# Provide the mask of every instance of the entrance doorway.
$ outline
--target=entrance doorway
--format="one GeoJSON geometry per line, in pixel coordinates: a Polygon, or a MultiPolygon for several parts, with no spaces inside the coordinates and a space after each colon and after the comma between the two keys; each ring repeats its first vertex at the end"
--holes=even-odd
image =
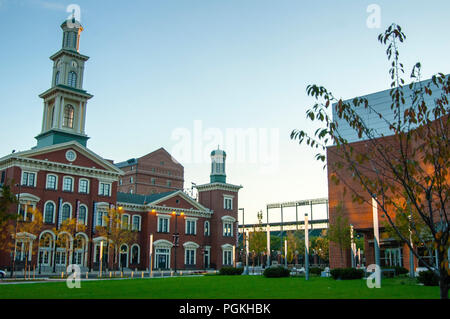
{"type": "Polygon", "coordinates": [[[122,268],[127,268],[128,266],[128,246],[124,244],[120,248],[120,263],[119,267],[122,268]]]}
{"type": "Polygon", "coordinates": [[[167,269],[169,268],[170,256],[170,250],[168,249],[160,248],[155,250],[155,268],[158,269],[167,269]]]}

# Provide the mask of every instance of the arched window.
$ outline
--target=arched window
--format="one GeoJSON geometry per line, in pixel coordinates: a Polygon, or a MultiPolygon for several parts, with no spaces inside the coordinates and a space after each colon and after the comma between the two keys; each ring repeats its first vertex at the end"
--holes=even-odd
{"type": "Polygon", "coordinates": [[[77,75],[74,71],[70,71],[68,75],[68,85],[75,88],[76,87],[77,79],[77,75]]]}
{"type": "Polygon", "coordinates": [[[140,255],[139,246],[136,244],[132,246],[131,251],[131,263],[135,265],[140,263],[140,255]]]}
{"type": "Polygon", "coordinates": [[[66,105],[64,109],[64,118],[63,125],[64,127],[73,128],[74,113],[74,109],[72,105],[66,105]]]}
{"type": "Polygon", "coordinates": [[[210,234],[210,225],[209,221],[205,221],[204,226],[204,234],[205,236],[209,236],[210,234]]]}
{"type": "Polygon", "coordinates": [[[78,221],[79,223],[86,224],[87,218],[87,210],[86,206],[82,205],[80,205],[79,210],[78,217],[78,221]]]}
{"type": "Polygon", "coordinates": [[[55,77],[55,85],[58,85],[59,83],[60,72],[58,71],[57,70],[55,77]]]}
{"type": "Polygon", "coordinates": [[[61,221],[63,222],[68,219],[70,219],[71,215],[71,206],[67,203],[62,206],[62,212],[61,221]]]}
{"type": "Polygon", "coordinates": [[[45,232],[47,233],[42,233],[39,242],[39,255],[38,257],[40,266],[50,266],[51,258],[50,258],[52,250],[53,242],[53,237],[51,233],[45,232]]]}
{"type": "Polygon", "coordinates": [[[53,218],[55,209],[55,205],[51,202],[47,202],[49,203],[46,203],[44,211],[44,222],[47,223],[53,223],[53,218]]]}

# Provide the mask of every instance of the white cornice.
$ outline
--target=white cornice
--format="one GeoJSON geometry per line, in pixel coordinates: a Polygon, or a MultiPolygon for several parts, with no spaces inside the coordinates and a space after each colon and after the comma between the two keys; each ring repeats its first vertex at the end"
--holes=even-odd
{"type": "Polygon", "coordinates": [[[193,186],[198,189],[199,192],[215,190],[223,190],[228,191],[237,192],[244,186],[224,183],[219,183],[217,182],[213,183],[193,186]]]}
{"type": "Polygon", "coordinates": [[[150,212],[154,209],[156,213],[170,214],[174,211],[179,212],[183,212],[186,217],[199,217],[210,218],[213,213],[214,212],[206,208],[203,210],[189,209],[185,209],[177,207],[173,207],[161,206],[150,204],[145,205],[128,203],[124,202],[118,202],[117,205],[123,207],[125,210],[129,211],[145,213],[150,212]]]}
{"type": "MultiPolygon", "coordinates": [[[[28,158],[31,156],[39,155],[60,150],[69,148],[73,148],[81,154],[100,165],[104,166],[120,175],[124,175],[124,172],[113,164],[103,158],[82,145],[75,141],[69,141],[69,142],[52,145],[36,149],[33,149],[16,153],[10,154],[0,159],[0,166],[3,161],[12,158],[28,158]]],[[[71,165],[70,166],[76,167],[87,168],[86,167],[71,165]]],[[[101,171],[106,171],[106,169],[95,169],[101,171]]],[[[50,162],[53,163],[67,165],[62,163],[54,162],[50,162]]],[[[49,163],[49,161],[43,161],[49,163]]]]}
{"type": "Polygon", "coordinates": [[[68,174],[87,177],[88,176],[98,178],[107,181],[112,182],[117,181],[121,174],[119,173],[93,168],[79,166],[49,161],[20,157],[12,157],[0,162],[0,170],[6,169],[12,167],[19,167],[25,170],[43,170],[56,173],[68,174]]]}

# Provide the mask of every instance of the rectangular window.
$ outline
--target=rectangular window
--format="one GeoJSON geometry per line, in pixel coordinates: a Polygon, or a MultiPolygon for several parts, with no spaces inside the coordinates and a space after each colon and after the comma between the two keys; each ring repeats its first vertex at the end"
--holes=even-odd
{"type": "Polygon", "coordinates": [[[188,265],[195,265],[195,249],[186,249],[185,252],[185,264],[188,265]]]}
{"type": "Polygon", "coordinates": [[[186,234],[193,235],[197,234],[196,233],[196,221],[194,220],[186,220],[186,234]]]}
{"type": "Polygon", "coordinates": [[[136,231],[140,231],[140,216],[133,216],[133,219],[132,230],[136,231]]]}
{"type": "Polygon", "coordinates": [[[225,222],[227,223],[224,223],[223,235],[227,237],[231,237],[232,235],[233,224],[229,222],[225,222]]]}
{"type": "Polygon", "coordinates": [[[107,216],[107,212],[97,212],[97,217],[96,226],[106,226],[106,222],[104,217],[103,219],[103,216],[107,216]]]}
{"type": "Polygon", "coordinates": [[[79,182],[79,193],[83,193],[86,194],[88,193],[88,189],[89,181],[84,179],[81,179],[79,182]]]}
{"type": "Polygon", "coordinates": [[[159,217],[158,220],[158,232],[162,232],[166,233],[169,232],[169,218],[159,217]]]}
{"type": "Polygon", "coordinates": [[[47,189],[52,190],[56,190],[57,186],[57,177],[54,175],[47,175],[46,188],[47,189]]]}
{"type": "Polygon", "coordinates": [[[72,192],[73,190],[73,179],[69,177],[64,177],[63,180],[63,191],[67,191],[72,192]]]}
{"type": "Polygon", "coordinates": [[[234,199],[227,197],[225,197],[224,200],[224,209],[228,210],[232,210],[232,200],[234,199]]]}
{"type": "Polygon", "coordinates": [[[155,178],[151,178],[151,184],[154,185],[156,184],[156,179],[155,178]]]}
{"type": "Polygon", "coordinates": [[[228,251],[224,251],[224,253],[223,258],[224,256],[223,264],[226,265],[232,265],[232,251],[226,250],[228,251]]]}
{"type": "Polygon", "coordinates": [[[99,195],[104,196],[111,196],[111,185],[110,183],[106,183],[100,182],[99,185],[99,195]]]}
{"type": "Polygon", "coordinates": [[[171,187],[171,185],[172,185],[170,180],[167,180],[167,187],[171,187]]]}
{"type": "Polygon", "coordinates": [[[35,183],[36,173],[28,172],[23,172],[22,174],[22,178],[21,185],[23,186],[27,186],[34,187],[35,185],[35,183]]]}

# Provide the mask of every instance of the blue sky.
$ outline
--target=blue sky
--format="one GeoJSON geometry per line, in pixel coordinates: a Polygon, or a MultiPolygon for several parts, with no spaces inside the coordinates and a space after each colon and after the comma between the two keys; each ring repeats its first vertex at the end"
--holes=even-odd
{"type": "MultiPolygon", "coordinates": [[[[305,117],[306,110],[314,103],[305,93],[306,85],[313,83],[324,85],[333,91],[337,97],[349,98],[386,89],[389,85],[388,66],[383,47],[376,38],[392,21],[401,24],[407,36],[407,42],[401,46],[401,57],[408,72],[418,60],[422,63],[425,79],[437,72],[450,73],[448,54],[450,47],[448,39],[450,3],[444,0],[431,2],[405,0],[389,1],[281,1],[252,0],[82,1],[0,0],[0,89],[1,99],[0,154],[5,155],[14,150],[27,150],[36,144],[34,138],[41,130],[42,102],[38,95],[50,87],[52,65],[48,57],[60,49],[62,33],[59,26],[68,15],[65,9],[71,2],[80,5],[83,28],[79,52],[90,57],[86,65],[84,88],[95,97],[89,101],[86,131],[90,138],[88,147],[103,157],[119,161],[141,156],[162,146],[170,152],[180,145],[172,136],[178,130],[194,133],[195,121],[201,121],[202,129],[224,134],[229,129],[278,132],[267,145],[278,162],[270,170],[263,166],[259,148],[256,162],[250,160],[252,148],[234,150],[223,145],[231,158],[227,168],[228,182],[243,185],[239,206],[246,209],[246,221],[255,221],[257,211],[264,208],[266,203],[327,196],[326,171],[314,159],[314,152],[289,139],[290,130],[297,128],[314,130],[305,117]],[[373,2],[381,7],[381,29],[368,28],[366,7],[373,2]],[[231,159],[246,152],[241,161],[231,159]]],[[[185,168],[185,186],[189,187],[192,181],[198,184],[208,182],[210,166],[206,159],[200,162],[193,160],[181,161],[185,168]]],[[[216,142],[203,140],[201,146],[202,152],[208,151],[216,142]]]]}

